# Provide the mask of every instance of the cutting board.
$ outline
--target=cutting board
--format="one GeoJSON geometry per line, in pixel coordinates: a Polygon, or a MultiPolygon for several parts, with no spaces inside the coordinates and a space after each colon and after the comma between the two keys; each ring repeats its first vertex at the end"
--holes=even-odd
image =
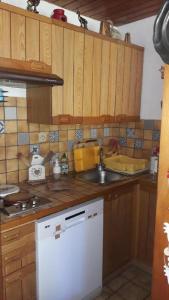
{"type": "Polygon", "coordinates": [[[86,147],[74,149],[74,163],[75,171],[78,172],[83,171],[94,168],[97,166],[95,165],[99,163],[99,151],[100,147],[98,146],[89,146],[91,147],[86,147]]]}

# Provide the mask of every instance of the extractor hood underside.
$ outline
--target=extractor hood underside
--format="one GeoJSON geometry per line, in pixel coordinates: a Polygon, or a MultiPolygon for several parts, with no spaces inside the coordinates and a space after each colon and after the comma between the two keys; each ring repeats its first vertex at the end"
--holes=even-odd
{"type": "Polygon", "coordinates": [[[8,69],[0,67],[0,85],[2,85],[10,87],[27,88],[35,86],[50,86],[63,85],[63,79],[54,74],[49,74],[31,71],[21,70],[8,69]]]}

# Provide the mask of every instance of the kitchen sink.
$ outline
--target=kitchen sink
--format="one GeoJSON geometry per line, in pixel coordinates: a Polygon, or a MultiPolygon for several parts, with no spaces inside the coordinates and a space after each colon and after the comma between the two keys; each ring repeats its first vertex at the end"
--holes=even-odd
{"type": "Polygon", "coordinates": [[[87,181],[100,184],[108,184],[114,182],[123,180],[127,179],[127,176],[105,169],[107,170],[100,171],[97,169],[93,169],[80,173],[78,173],[78,178],[83,180],[86,181],[87,181]]]}

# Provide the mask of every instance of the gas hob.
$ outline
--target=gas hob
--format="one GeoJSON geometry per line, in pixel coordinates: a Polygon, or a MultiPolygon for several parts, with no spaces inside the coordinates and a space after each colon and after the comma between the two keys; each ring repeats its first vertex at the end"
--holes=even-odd
{"type": "Polygon", "coordinates": [[[4,199],[1,199],[2,202],[3,200],[3,205],[1,202],[1,208],[2,212],[9,216],[13,216],[25,213],[26,212],[33,211],[46,205],[50,204],[51,202],[50,200],[45,198],[36,196],[32,196],[32,198],[27,201],[19,201],[14,204],[13,204],[9,206],[7,205],[6,207],[4,199]]]}

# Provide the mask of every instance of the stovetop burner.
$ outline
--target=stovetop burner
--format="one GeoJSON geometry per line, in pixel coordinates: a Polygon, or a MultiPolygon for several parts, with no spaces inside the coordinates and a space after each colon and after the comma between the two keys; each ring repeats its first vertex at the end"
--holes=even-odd
{"type": "Polygon", "coordinates": [[[42,197],[34,196],[28,201],[19,201],[12,205],[8,206],[4,206],[2,209],[3,212],[9,216],[14,216],[20,214],[24,213],[22,212],[27,212],[31,210],[39,208],[43,206],[51,203],[52,202],[48,199],[42,197]]]}

